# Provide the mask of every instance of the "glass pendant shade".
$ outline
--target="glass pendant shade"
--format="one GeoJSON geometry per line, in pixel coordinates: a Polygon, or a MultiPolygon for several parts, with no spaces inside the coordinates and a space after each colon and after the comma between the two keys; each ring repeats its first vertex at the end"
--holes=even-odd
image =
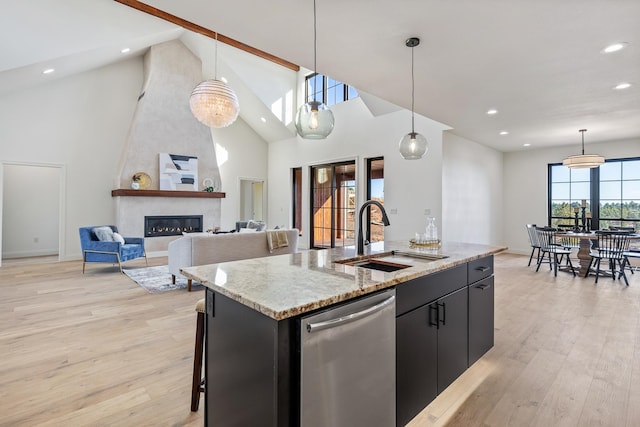
{"type": "Polygon", "coordinates": [[[316,101],[310,101],[299,108],[296,116],[295,125],[298,133],[302,138],[309,139],[324,139],[332,132],[334,125],[334,117],[332,111],[326,107],[323,103],[316,101]]]}
{"type": "Polygon", "coordinates": [[[401,140],[399,144],[399,149],[400,153],[404,159],[409,160],[416,160],[421,158],[427,153],[428,149],[428,142],[426,138],[422,135],[418,133],[414,132],[410,132],[404,136],[401,140]]]}
{"type": "Polygon", "coordinates": [[[231,125],[237,118],[239,114],[239,104],[238,99],[235,93],[227,84],[220,80],[214,79],[210,79],[198,84],[194,89],[189,99],[190,108],[193,114],[199,121],[207,126],[214,128],[222,128],[231,125]]]}
{"type": "Polygon", "coordinates": [[[422,158],[428,150],[428,141],[424,136],[416,132],[415,131],[415,115],[414,108],[415,96],[414,73],[414,52],[413,48],[419,45],[420,39],[416,37],[412,37],[406,40],[405,45],[411,48],[411,85],[412,89],[411,108],[411,126],[412,130],[408,134],[404,135],[399,144],[399,151],[402,157],[406,160],[417,160],[422,158]]]}

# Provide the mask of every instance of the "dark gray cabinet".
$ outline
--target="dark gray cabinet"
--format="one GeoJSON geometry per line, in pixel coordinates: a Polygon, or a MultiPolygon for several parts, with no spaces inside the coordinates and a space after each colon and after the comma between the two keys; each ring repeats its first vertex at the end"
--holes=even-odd
{"type": "Polygon", "coordinates": [[[406,424],[432,400],[437,396],[437,364],[438,359],[436,341],[437,343],[437,328],[429,326],[430,306],[426,305],[396,318],[396,425],[401,426],[406,424]]]}
{"type": "Polygon", "coordinates": [[[396,319],[396,366],[397,426],[404,426],[468,368],[493,346],[494,328],[493,256],[488,256],[441,272],[402,283],[396,289],[397,302],[396,319]]]}
{"type": "Polygon", "coordinates": [[[206,293],[207,315],[206,320],[205,379],[205,426],[285,426],[294,425],[295,405],[290,404],[293,398],[292,389],[296,389],[292,379],[291,364],[291,324],[290,320],[276,321],[244,305],[208,289],[206,293]]]}
{"type": "Polygon", "coordinates": [[[396,290],[397,301],[396,338],[396,415],[397,425],[401,426],[407,423],[465,370],[468,366],[467,331],[468,326],[467,267],[464,265],[428,276],[422,277],[399,285],[396,290]]]}
{"type": "Polygon", "coordinates": [[[468,368],[467,330],[468,318],[467,310],[468,298],[466,287],[438,300],[435,304],[436,308],[438,336],[437,344],[438,360],[438,378],[437,385],[439,395],[444,390],[468,368]]]}
{"type": "Polygon", "coordinates": [[[493,257],[485,257],[468,264],[469,289],[469,322],[468,331],[469,339],[468,362],[470,366],[486,353],[494,344],[494,287],[493,264],[493,257]]]}

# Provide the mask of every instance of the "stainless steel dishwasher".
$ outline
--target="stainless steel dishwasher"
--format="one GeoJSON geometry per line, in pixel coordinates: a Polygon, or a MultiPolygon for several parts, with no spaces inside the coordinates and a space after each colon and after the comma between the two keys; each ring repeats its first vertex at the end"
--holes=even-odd
{"type": "Polygon", "coordinates": [[[392,289],[351,302],[346,303],[325,311],[301,318],[301,376],[300,405],[301,426],[339,427],[380,426],[395,426],[395,356],[396,352],[395,333],[395,290],[392,289]]]}

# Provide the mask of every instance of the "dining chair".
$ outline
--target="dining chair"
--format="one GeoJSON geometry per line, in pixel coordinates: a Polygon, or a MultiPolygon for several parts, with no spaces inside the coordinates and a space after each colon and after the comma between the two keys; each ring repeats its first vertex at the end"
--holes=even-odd
{"type": "Polygon", "coordinates": [[[573,236],[566,234],[568,235],[561,235],[557,236],[558,238],[558,243],[566,249],[575,249],[580,247],[580,238],[578,237],[573,236]]]}
{"type": "Polygon", "coordinates": [[[542,255],[538,261],[536,272],[538,271],[546,253],[549,258],[549,262],[553,264],[554,276],[557,276],[558,265],[562,263],[562,259],[566,254],[567,264],[573,275],[577,275],[570,259],[571,249],[564,248],[559,242],[557,234],[557,229],[548,227],[543,228],[536,228],[538,239],[542,253],[542,255]]]}
{"type": "Polygon", "coordinates": [[[530,243],[532,250],[529,261],[528,266],[530,266],[533,257],[536,250],[537,250],[537,254],[536,265],[540,258],[540,246],[536,230],[536,224],[526,224],[527,230],[529,237],[530,243]]]}
{"type": "Polygon", "coordinates": [[[631,248],[627,251],[623,252],[624,259],[623,262],[624,266],[633,274],[635,274],[634,272],[640,268],[637,266],[635,266],[630,263],[630,258],[633,259],[640,259],[640,248],[631,248]]]}
{"type": "Polygon", "coordinates": [[[598,283],[598,279],[601,274],[611,275],[612,279],[616,280],[616,263],[619,268],[618,273],[618,280],[622,277],[628,287],[628,280],[625,273],[625,267],[627,260],[625,253],[629,251],[629,245],[630,241],[628,232],[621,234],[615,231],[597,231],[597,247],[593,248],[590,252],[591,259],[584,277],[588,277],[591,272],[591,267],[595,261],[596,276],[595,283],[598,283]],[[601,262],[604,258],[609,264],[609,270],[601,270],[601,262]]]}
{"type": "Polygon", "coordinates": [[[634,233],[636,228],[632,227],[614,226],[610,226],[609,229],[613,231],[621,232],[634,233]]]}

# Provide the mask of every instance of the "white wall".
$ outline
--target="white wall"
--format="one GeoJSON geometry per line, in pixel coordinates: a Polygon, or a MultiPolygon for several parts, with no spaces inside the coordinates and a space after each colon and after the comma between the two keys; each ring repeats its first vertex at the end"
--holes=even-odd
{"type": "MultiPolygon", "coordinates": [[[[504,242],[509,247],[509,251],[515,253],[530,254],[530,247],[526,227],[527,223],[547,225],[547,164],[552,163],[560,163],[565,157],[579,153],[579,147],[571,146],[504,153],[504,179],[503,183],[504,203],[504,242]]],[[[603,155],[607,159],[630,157],[636,157],[640,155],[640,140],[628,140],[589,144],[585,146],[585,152],[603,155]]]]}
{"type": "Polygon", "coordinates": [[[446,131],[443,136],[443,223],[442,238],[449,241],[489,244],[502,244],[503,204],[502,190],[503,176],[503,153],[450,133],[446,131]]]}
{"type": "Polygon", "coordinates": [[[291,168],[303,167],[303,213],[303,237],[300,246],[307,247],[309,232],[309,189],[308,166],[315,164],[355,159],[359,183],[358,207],[364,200],[364,175],[365,159],[384,155],[385,181],[385,207],[389,215],[391,225],[385,229],[385,239],[408,241],[418,231],[424,231],[426,224],[425,209],[430,209],[433,216],[437,217],[441,227],[442,209],[442,130],[444,126],[427,118],[416,116],[416,131],[426,136],[430,145],[429,151],[423,159],[412,161],[404,160],[398,152],[398,144],[403,135],[411,130],[411,117],[409,111],[404,110],[377,117],[373,117],[358,97],[331,107],[335,117],[335,129],[326,140],[305,140],[298,137],[269,144],[268,207],[268,224],[291,224],[291,168]],[[397,210],[397,214],[390,214],[393,209],[397,210]]]}
{"type": "Polygon", "coordinates": [[[137,57],[109,66],[57,80],[26,90],[0,97],[0,162],[55,164],[64,165],[66,169],[66,198],[63,243],[64,253],[60,254],[62,260],[81,258],[78,231],[79,226],[95,224],[109,224],[114,222],[114,211],[111,193],[113,182],[142,83],[142,60],[137,57]]]}
{"type": "Polygon", "coordinates": [[[226,193],[226,197],[221,200],[221,222],[220,226],[222,230],[228,230],[235,229],[235,222],[241,217],[240,210],[241,200],[240,179],[259,181],[267,181],[267,154],[268,148],[267,143],[242,120],[238,119],[235,123],[226,128],[218,129],[211,129],[221,178],[222,187],[221,191],[226,193]]]}
{"type": "MultiPolygon", "coordinates": [[[[120,171],[120,161],[143,83],[143,61],[141,56],[66,78],[52,81],[24,91],[0,97],[0,163],[43,163],[64,165],[66,170],[66,195],[64,225],[61,260],[81,259],[78,229],[81,225],[116,224],[115,201],[111,194],[120,171]]],[[[204,224],[219,226],[224,230],[234,229],[239,213],[240,178],[267,181],[267,143],[240,118],[231,127],[211,130],[213,143],[211,149],[216,150],[222,188],[227,197],[221,200],[221,224],[204,224]]]]}

